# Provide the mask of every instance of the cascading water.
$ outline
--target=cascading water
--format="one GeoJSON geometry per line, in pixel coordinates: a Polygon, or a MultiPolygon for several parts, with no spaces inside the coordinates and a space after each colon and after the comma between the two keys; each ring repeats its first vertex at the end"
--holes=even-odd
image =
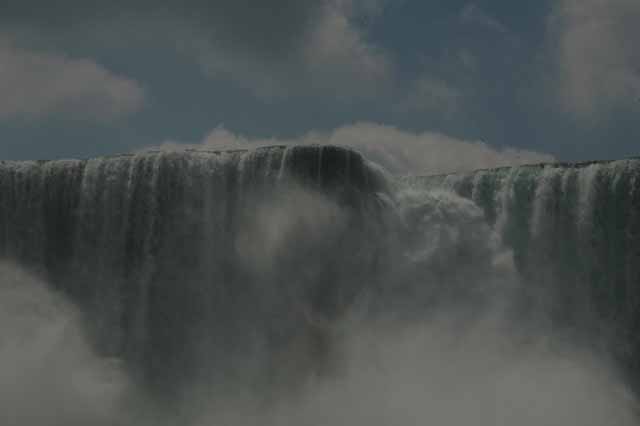
{"type": "Polygon", "coordinates": [[[95,340],[105,354],[123,357],[144,370],[145,379],[172,382],[187,375],[203,351],[210,358],[220,357],[216,373],[237,374],[229,362],[242,364],[232,352],[251,352],[250,347],[270,344],[259,339],[287,340],[295,334],[302,313],[290,306],[295,301],[314,314],[330,316],[340,309],[341,298],[348,298],[349,289],[341,275],[352,263],[365,262],[366,235],[355,237],[365,229],[361,215],[373,213],[376,192],[383,191],[381,178],[357,153],[333,147],[272,147],[253,151],[219,152],[155,152],[82,161],[10,162],[0,163],[0,253],[40,274],[79,305],[88,316],[95,340]],[[315,220],[333,220],[332,229],[342,231],[313,236],[294,235],[315,220]],[[278,247],[277,234],[288,233],[296,247],[278,247]],[[302,202],[319,211],[286,214],[302,202]],[[264,223],[275,236],[267,235],[259,221],[267,215],[277,223],[264,223]],[[337,203],[334,211],[322,199],[326,197],[337,203]],[[280,320],[261,310],[279,312],[280,320]],[[349,250],[352,260],[338,258],[349,250]],[[320,247],[335,243],[341,250],[320,247]],[[315,193],[307,196],[302,186],[315,193]],[[280,203],[278,212],[273,205],[276,199],[280,203]],[[288,320],[290,324],[268,324],[288,320]]]}
{"type": "Polygon", "coordinates": [[[504,244],[512,248],[518,269],[527,283],[527,291],[549,310],[549,317],[557,326],[588,333],[588,338],[593,338],[595,329],[601,329],[601,336],[605,336],[619,358],[631,368],[636,376],[640,370],[640,341],[638,337],[640,315],[640,160],[631,159],[618,161],[577,164],[541,165],[485,170],[467,174],[409,178],[406,182],[413,187],[447,189],[471,200],[483,209],[488,222],[493,225],[504,244]]]}
{"type": "MultiPolygon", "coordinates": [[[[282,146],[227,152],[185,151],[148,152],[118,157],[68,161],[0,162],[0,256],[19,264],[79,307],[82,329],[99,357],[123,360],[125,374],[151,399],[181,419],[176,424],[195,424],[202,412],[214,411],[213,422],[240,424],[308,424],[319,418],[356,425],[405,424],[415,417],[444,424],[539,424],[540,414],[527,408],[530,400],[547,404],[546,395],[565,398],[565,408],[548,419],[552,424],[560,417],[575,425],[575,407],[586,402],[594,408],[581,423],[591,425],[614,420],[615,425],[631,424],[628,409],[617,403],[617,381],[594,376],[591,362],[571,357],[565,366],[563,358],[540,350],[536,335],[570,337],[581,350],[605,335],[607,346],[627,368],[640,360],[635,334],[638,315],[640,204],[640,162],[634,160],[581,166],[550,165],[480,171],[475,173],[396,180],[352,150],[328,146],[282,146]],[[512,397],[522,391],[519,377],[558,383],[552,390],[527,388],[520,401],[512,397]],[[487,386],[508,402],[504,413],[484,412],[496,402],[485,399],[487,386]],[[343,407],[344,399],[372,400],[359,410],[343,407]],[[464,392],[471,392],[481,404],[470,404],[464,392]],[[584,384],[586,379],[598,390],[592,394],[584,384]],[[501,318],[487,327],[487,316],[501,318]],[[410,394],[404,394],[407,383],[415,384],[410,394]]],[[[10,289],[6,304],[14,304],[16,286],[0,282],[3,296],[10,289]]],[[[157,414],[157,419],[132,424],[173,424],[157,414]]],[[[76,317],[55,312],[54,319],[76,317]]],[[[36,312],[44,310],[27,298],[36,312]]],[[[0,343],[0,375],[4,360],[0,343]]]]}

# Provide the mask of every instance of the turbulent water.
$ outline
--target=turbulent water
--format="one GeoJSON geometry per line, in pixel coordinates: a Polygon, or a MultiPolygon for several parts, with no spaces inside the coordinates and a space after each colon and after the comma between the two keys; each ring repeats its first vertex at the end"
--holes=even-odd
{"type": "Polygon", "coordinates": [[[637,385],[640,342],[635,335],[640,322],[640,238],[640,160],[582,165],[553,165],[498,169],[467,174],[397,180],[353,151],[332,146],[264,147],[249,151],[164,151],[89,160],[0,162],[0,320],[0,381],[16,383],[0,392],[14,397],[0,397],[0,420],[9,425],[106,424],[336,424],[365,425],[438,423],[443,425],[634,424],[635,396],[626,389],[637,385]],[[43,409],[34,411],[17,400],[31,400],[43,409]],[[47,389],[62,392],[59,398],[49,398],[47,389]]]}

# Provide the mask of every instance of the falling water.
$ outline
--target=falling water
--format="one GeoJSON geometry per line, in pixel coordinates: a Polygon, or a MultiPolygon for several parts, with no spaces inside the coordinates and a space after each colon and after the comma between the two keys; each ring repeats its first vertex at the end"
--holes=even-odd
{"type": "Polygon", "coordinates": [[[544,165],[490,170],[461,175],[412,178],[407,180],[410,185],[421,188],[446,188],[471,199],[480,206],[504,243],[513,249],[518,268],[537,297],[549,302],[550,316],[558,325],[580,330],[599,328],[615,342],[616,353],[637,371],[640,358],[640,341],[637,336],[640,323],[640,181],[640,160],[631,159],[618,161],[569,165],[544,165]]]}
{"type": "MultiPolygon", "coordinates": [[[[145,376],[164,379],[175,372],[182,376],[195,361],[194,342],[220,347],[224,345],[238,349],[258,343],[234,341],[243,339],[241,329],[255,325],[246,304],[263,289],[251,283],[257,280],[240,260],[244,233],[269,199],[275,199],[277,193],[294,193],[293,181],[318,192],[317,198],[330,197],[350,212],[352,225],[339,237],[345,250],[357,240],[354,235],[363,229],[354,212],[361,214],[375,204],[376,193],[384,191],[382,178],[357,153],[332,147],[273,147],[250,151],[222,152],[155,152],[82,161],[0,162],[0,253],[29,267],[80,305],[90,318],[96,340],[104,353],[123,357],[146,368],[145,376]],[[212,324],[226,327],[201,337],[193,335],[202,331],[197,324],[212,324]]],[[[321,288],[295,289],[307,293],[305,302],[329,315],[331,292],[342,292],[337,281],[332,290],[321,288]]],[[[328,255],[323,259],[310,259],[309,263],[330,265],[337,260],[328,255]]],[[[323,277],[305,278],[307,286],[319,286],[323,277]]],[[[338,281],[340,272],[337,266],[325,274],[338,281]]],[[[293,254],[287,253],[276,261],[293,262],[293,254]]],[[[289,266],[290,280],[298,279],[289,266]]],[[[280,278],[261,276],[262,282],[280,278]]],[[[299,253],[299,263],[307,253],[299,253]]],[[[286,204],[296,200],[279,200],[286,204]]]]}
{"type": "MultiPolygon", "coordinates": [[[[590,404],[589,425],[619,414],[614,424],[627,424],[629,411],[618,407],[618,379],[599,358],[611,354],[631,385],[640,377],[640,292],[640,159],[583,165],[543,165],[480,171],[468,174],[396,179],[349,149],[329,146],[275,146],[246,151],[162,151],[87,160],[0,162],[0,257],[31,271],[28,281],[47,282],[50,290],[79,308],[78,314],[56,313],[56,318],[77,318],[89,342],[77,344],[83,354],[89,346],[101,358],[122,360],[126,376],[152,400],[191,408],[183,424],[194,424],[198,411],[210,411],[214,394],[216,422],[236,403],[242,415],[270,407],[270,421],[242,417],[242,424],[305,424],[320,416],[356,424],[386,424],[415,417],[447,424],[513,424],[511,405],[518,406],[518,424],[537,424],[541,413],[529,411],[528,402],[564,398],[561,412],[550,410],[549,422],[574,417],[575,407],[590,404]],[[523,387],[518,377],[558,382],[547,391],[523,387]],[[343,405],[355,396],[373,404],[358,410],[343,405]],[[249,411],[243,402],[247,393],[262,395],[249,411]],[[563,343],[541,351],[539,336],[563,343]],[[494,387],[503,404],[492,401],[485,388],[494,387]],[[283,421],[281,415],[301,418],[283,421]]],[[[37,285],[38,299],[51,300],[37,285]]]]}

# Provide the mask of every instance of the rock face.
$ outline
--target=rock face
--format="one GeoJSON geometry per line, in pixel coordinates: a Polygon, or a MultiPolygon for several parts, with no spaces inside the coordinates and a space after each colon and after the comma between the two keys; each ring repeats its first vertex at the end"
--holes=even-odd
{"type": "MultiPolygon", "coordinates": [[[[221,381],[227,376],[244,375],[255,378],[257,373],[281,374],[273,365],[251,366],[253,358],[276,364],[281,355],[271,348],[286,348],[307,338],[300,358],[318,356],[323,336],[309,332],[309,316],[335,317],[357,290],[346,272],[372,259],[367,240],[369,218],[377,203],[377,193],[384,192],[384,179],[358,153],[337,147],[270,147],[249,151],[215,152],[192,151],[160,152],[85,160],[20,162],[0,162],[0,256],[12,259],[40,274],[82,308],[93,338],[103,354],[124,357],[144,382],[158,382],[159,387],[192,376],[212,375],[221,381]],[[259,352],[275,352],[261,357],[253,356],[259,352]]],[[[259,380],[280,380],[262,375],[259,380]]]]}
{"type": "Polygon", "coordinates": [[[571,327],[588,324],[590,329],[599,328],[605,336],[613,336],[618,356],[634,370],[640,371],[640,159],[629,159],[617,161],[570,164],[549,164],[479,171],[467,174],[408,178],[408,183],[414,187],[452,190],[482,207],[488,220],[494,227],[504,243],[512,248],[517,266],[527,282],[528,289],[534,297],[549,301],[550,317],[559,324],[571,327]]]}

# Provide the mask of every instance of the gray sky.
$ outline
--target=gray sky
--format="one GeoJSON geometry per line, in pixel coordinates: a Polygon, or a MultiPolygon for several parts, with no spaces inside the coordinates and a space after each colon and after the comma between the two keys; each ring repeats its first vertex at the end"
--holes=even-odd
{"type": "Polygon", "coordinates": [[[166,143],[217,144],[219,137],[243,141],[331,141],[378,150],[380,145],[402,151],[404,156],[431,156],[429,164],[437,164],[440,157],[458,157],[470,147],[488,159],[494,155],[535,160],[549,158],[530,152],[534,151],[565,160],[626,157],[640,154],[640,48],[640,0],[492,0],[465,1],[399,0],[117,0],[109,1],[67,0],[4,0],[0,20],[0,159],[83,157],[116,153],[166,143]]]}

